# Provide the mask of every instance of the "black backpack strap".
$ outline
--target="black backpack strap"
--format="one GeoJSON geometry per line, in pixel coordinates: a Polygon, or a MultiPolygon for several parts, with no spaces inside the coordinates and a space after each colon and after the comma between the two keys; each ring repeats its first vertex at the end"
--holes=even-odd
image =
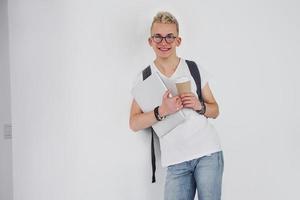
{"type": "Polygon", "coordinates": [[[201,87],[201,78],[199,70],[197,65],[194,61],[186,60],[186,62],[190,71],[191,74],[196,84],[197,88],[197,93],[199,100],[203,102],[204,101],[202,96],[201,87]]]}
{"type": "Polygon", "coordinates": [[[155,133],[152,127],[151,128],[151,135],[152,133],[151,140],[151,155],[152,171],[152,183],[155,183],[156,181],[155,173],[156,171],[156,159],[154,145],[154,133],[155,133]]]}
{"type": "MultiPolygon", "coordinates": [[[[151,154],[152,170],[152,183],[156,182],[155,174],[156,170],[156,161],[154,145],[154,133],[155,133],[152,127],[151,128],[151,135],[152,133],[151,140],[151,154]]],[[[146,67],[143,71],[143,80],[147,79],[151,74],[151,67],[150,66],[146,67]]]]}
{"type": "Polygon", "coordinates": [[[150,65],[144,69],[142,73],[143,73],[143,80],[147,79],[151,74],[151,72],[152,74],[150,65]]]}

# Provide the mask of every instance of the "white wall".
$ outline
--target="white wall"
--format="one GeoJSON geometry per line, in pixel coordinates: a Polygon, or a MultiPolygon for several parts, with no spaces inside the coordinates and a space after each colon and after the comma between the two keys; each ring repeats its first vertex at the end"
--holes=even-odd
{"type": "Polygon", "coordinates": [[[9,60],[9,49],[8,36],[9,38],[8,29],[8,21],[7,4],[7,0],[1,0],[0,3],[0,200],[13,200],[12,165],[12,143],[10,131],[9,131],[11,123],[10,94],[10,83],[9,60]]]}
{"type": "Polygon", "coordinates": [[[198,61],[213,75],[212,87],[221,109],[221,116],[213,122],[219,131],[225,156],[223,200],[274,199],[272,200],[300,198],[295,186],[300,177],[299,169],[300,163],[298,159],[300,152],[298,143],[300,129],[297,125],[300,116],[298,79],[299,53],[299,11],[300,4],[296,1],[183,1],[107,1],[23,1],[11,0],[9,4],[10,55],[12,91],[12,119],[14,130],[13,151],[14,173],[14,200],[51,200],[112,199],[145,200],[162,199],[165,170],[158,168],[158,184],[151,184],[150,145],[150,138],[148,133],[133,134],[128,127],[129,108],[131,99],[130,88],[135,75],[153,59],[154,55],[147,45],[148,30],[152,17],[158,10],[167,9],[175,14],[181,24],[183,43],[179,52],[180,56],[198,61]]]}

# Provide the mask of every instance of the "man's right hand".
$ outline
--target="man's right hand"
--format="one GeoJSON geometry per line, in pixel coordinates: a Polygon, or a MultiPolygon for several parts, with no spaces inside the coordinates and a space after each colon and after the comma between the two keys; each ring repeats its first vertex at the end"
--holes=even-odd
{"type": "Polygon", "coordinates": [[[162,116],[166,116],[174,113],[183,108],[182,101],[181,103],[181,98],[178,96],[171,97],[170,98],[171,94],[170,90],[167,90],[164,94],[162,99],[162,103],[160,107],[159,105],[159,114],[162,116]]]}

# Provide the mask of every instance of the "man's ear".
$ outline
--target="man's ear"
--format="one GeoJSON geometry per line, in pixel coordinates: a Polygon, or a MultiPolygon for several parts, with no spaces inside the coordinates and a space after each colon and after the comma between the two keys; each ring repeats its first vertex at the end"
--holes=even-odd
{"type": "Polygon", "coordinates": [[[182,39],[181,37],[177,37],[176,40],[176,45],[177,47],[180,46],[182,39]]]}
{"type": "Polygon", "coordinates": [[[152,40],[149,36],[148,41],[149,45],[152,46],[152,40]]]}

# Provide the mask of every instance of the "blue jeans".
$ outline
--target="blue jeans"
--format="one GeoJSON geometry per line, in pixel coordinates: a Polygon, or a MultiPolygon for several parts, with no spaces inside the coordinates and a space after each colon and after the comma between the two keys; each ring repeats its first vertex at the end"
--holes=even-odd
{"type": "Polygon", "coordinates": [[[168,165],[167,174],[165,185],[164,198],[166,200],[194,200],[195,194],[197,189],[198,196],[198,200],[220,200],[221,198],[222,178],[224,165],[223,156],[223,152],[221,151],[196,159],[192,160],[169,166],[168,165]]]}

